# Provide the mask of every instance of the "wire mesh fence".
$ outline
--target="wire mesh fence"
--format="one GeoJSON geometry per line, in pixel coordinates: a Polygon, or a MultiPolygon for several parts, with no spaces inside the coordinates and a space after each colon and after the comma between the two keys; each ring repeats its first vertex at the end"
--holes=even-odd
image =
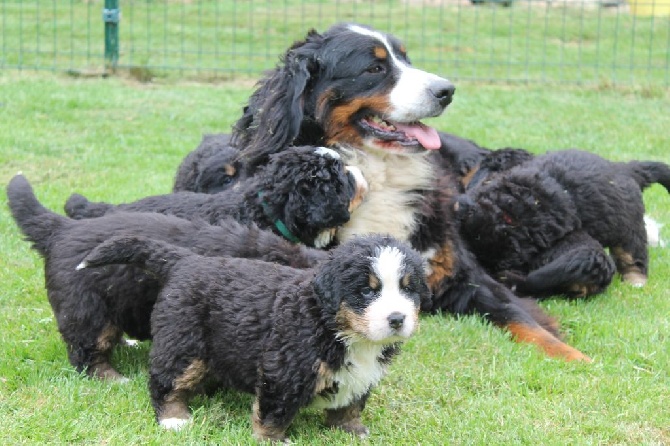
{"type": "MultiPolygon", "coordinates": [[[[340,20],[364,23],[396,35],[404,41],[414,64],[453,79],[517,82],[553,82],[579,84],[607,83],[629,85],[648,84],[670,86],[670,0],[587,0],[342,0],[338,1],[268,0],[215,1],[211,0],[119,0],[117,68],[148,76],[180,76],[206,79],[257,76],[262,70],[271,68],[289,45],[304,36],[311,27],[321,31],[340,20]]],[[[100,0],[48,0],[20,1],[0,0],[0,69],[71,71],[75,73],[97,73],[105,70],[105,24],[102,19],[105,3],[100,0]]]]}

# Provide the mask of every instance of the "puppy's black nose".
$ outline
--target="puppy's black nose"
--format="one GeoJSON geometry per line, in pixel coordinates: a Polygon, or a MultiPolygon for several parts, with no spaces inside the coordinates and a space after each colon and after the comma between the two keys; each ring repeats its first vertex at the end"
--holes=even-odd
{"type": "Polygon", "coordinates": [[[447,106],[452,102],[453,96],[455,92],[455,85],[450,82],[446,80],[441,80],[430,86],[430,91],[435,97],[443,108],[447,106]]]}
{"type": "Polygon", "coordinates": [[[391,328],[396,329],[396,330],[401,328],[404,322],[405,316],[405,315],[399,312],[393,312],[387,317],[388,321],[391,328]]]}

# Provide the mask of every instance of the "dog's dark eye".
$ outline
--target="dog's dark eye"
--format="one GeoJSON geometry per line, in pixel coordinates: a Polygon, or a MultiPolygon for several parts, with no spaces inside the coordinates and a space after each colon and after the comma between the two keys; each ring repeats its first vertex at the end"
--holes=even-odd
{"type": "Polygon", "coordinates": [[[374,296],[375,290],[374,291],[371,287],[365,286],[367,287],[363,287],[360,292],[362,296],[366,298],[366,299],[371,298],[374,296]]]}
{"type": "Polygon", "coordinates": [[[382,73],[385,72],[386,68],[381,64],[374,64],[367,68],[366,71],[367,73],[376,74],[382,73]]]}

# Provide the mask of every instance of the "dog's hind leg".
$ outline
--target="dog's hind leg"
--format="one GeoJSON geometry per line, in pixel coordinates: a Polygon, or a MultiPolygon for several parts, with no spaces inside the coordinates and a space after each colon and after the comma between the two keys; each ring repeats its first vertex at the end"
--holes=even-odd
{"type": "MultiPolygon", "coordinates": [[[[549,356],[570,360],[592,361],[589,357],[560,340],[557,323],[549,316],[531,299],[523,299],[518,297],[502,284],[494,280],[475,264],[462,266],[458,277],[443,277],[433,289],[433,298],[429,305],[422,305],[422,310],[446,310],[454,314],[478,313],[494,324],[509,331],[515,341],[534,344],[549,356]]],[[[429,281],[435,283],[436,277],[429,277],[429,281]]],[[[466,253],[460,258],[467,261],[466,253]]],[[[430,276],[435,276],[435,268],[430,276]]]]}
{"type": "Polygon", "coordinates": [[[513,285],[515,290],[522,295],[529,295],[535,297],[543,297],[562,294],[572,297],[586,297],[603,292],[609,285],[615,272],[615,265],[611,258],[598,243],[591,239],[592,246],[579,246],[568,241],[567,244],[559,244],[550,251],[546,252],[539,261],[540,267],[532,270],[520,280],[516,280],[513,274],[500,274],[500,280],[509,286],[513,285]]]}
{"type": "Polygon", "coordinates": [[[612,246],[610,250],[615,262],[618,272],[622,275],[622,279],[636,287],[640,287],[644,286],[647,280],[648,268],[648,254],[647,247],[646,230],[642,216],[633,223],[627,234],[627,238],[621,242],[618,246],[612,246]]]}
{"type": "Polygon", "coordinates": [[[158,372],[152,367],[150,378],[150,389],[152,401],[156,414],[157,420],[161,427],[168,429],[178,430],[191,421],[191,416],[188,406],[188,400],[203,381],[207,373],[207,367],[204,361],[200,359],[194,359],[183,371],[176,376],[158,372]]]}
{"type": "Polygon", "coordinates": [[[89,377],[105,380],[112,380],[123,381],[127,380],[110,364],[110,357],[114,346],[118,344],[122,336],[122,330],[108,322],[102,329],[90,331],[91,336],[80,333],[75,337],[63,332],[63,337],[67,345],[67,349],[68,357],[72,365],[80,372],[85,372],[89,377]],[[96,331],[98,336],[93,335],[96,331]]]}
{"type": "Polygon", "coordinates": [[[85,372],[89,377],[107,380],[124,380],[123,376],[114,369],[110,363],[110,358],[113,348],[119,343],[122,336],[122,330],[114,324],[110,318],[105,304],[97,293],[73,288],[65,281],[70,279],[70,275],[48,274],[50,285],[47,291],[48,298],[54,312],[59,331],[67,347],[68,359],[78,372],[85,372]]]}

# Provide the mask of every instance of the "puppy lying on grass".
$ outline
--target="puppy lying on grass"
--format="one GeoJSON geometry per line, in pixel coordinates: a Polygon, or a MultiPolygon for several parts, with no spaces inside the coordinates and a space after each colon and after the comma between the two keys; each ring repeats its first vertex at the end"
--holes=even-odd
{"type": "MultiPolygon", "coordinates": [[[[564,194],[568,195],[576,209],[582,230],[609,251],[623,280],[635,286],[642,286],[646,283],[648,272],[647,232],[644,219],[645,208],[642,193],[649,186],[658,183],[670,192],[670,166],[664,162],[644,161],[614,162],[583,150],[571,149],[552,151],[541,155],[533,156],[521,149],[506,148],[482,155],[478,152],[471,157],[481,156],[480,163],[467,172],[462,180],[466,186],[467,194],[475,200],[478,194],[488,194],[496,188],[504,192],[506,178],[513,176],[515,171],[521,168],[537,171],[541,177],[549,177],[558,184],[564,194]]],[[[505,203],[494,203],[495,207],[505,206],[505,203]]],[[[548,222],[555,217],[547,215],[548,222]]],[[[491,251],[487,249],[484,255],[488,256],[491,251]]],[[[464,234],[464,238],[469,238],[468,234],[464,234]]],[[[490,217],[494,217],[492,209],[490,217]]]]}
{"type": "Polygon", "coordinates": [[[562,186],[551,177],[536,169],[520,166],[498,175],[492,175],[485,181],[457,198],[456,213],[461,222],[460,231],[472,251],[491,275],[524,295],[543,297],[561,294],[573,297],[584,297],[604,291],[610,283],[615,272],[614,262],[601,245],[584,230],[575,203],[562,186]]]}
{"type": "Polygon", "coordinates": [[[268,231],[262,231],[254,226],[245,226],[230,219],[220,221],[217,226],[154,213],[115,213],[95,219],[75,220],[57,214],[41,206],[25,176],[17,175],[10,182],[7,188],[9,205],[15,221],[28,240],[45,260],[45,284],[49,301],[54,312],[59,330],[66,344],[70,362],[80,372],[102,379],[123,379],[109,362],[112,350],[119,342],[123,333],[140,340],[150,338],[150,314],[161,285],[156,278],[133,266],[116,265],[94,270],[75,271],[75,268],[92,249],[111,236],[125,234],[148,236],[190,249],[202,255],[251,257],[299,268],[311,267],[328,256],[327,252],[293,244],[268,231]]]}
{"type": "Polygon", "coordinates": [[[205,257],[161,241],[130,236],[112,238],[95,248],[77,268],[86,269],[122,263],[142,268],[159,278],[163,285],[151,318],[153,338],[149,387],[158,422],[166,428],[179,428],[190,420],[189,398],[207,378],[214,378],[223,385],[256,394],[252,417],[253,435],[260,440],[284,440],[286,429],[301,407],[310,406],[326,409],[326,423],[363,437],[369,433],[359,418],[370,392],[383,376],[400,343],[410,337],[417,327],[420,303],[429,293],[420,256],[407,245],[387,236],[372,235],[355,238],[331,251],[331,257],[313,269],[301,270],[255,260],[205,257]]]}
{"type": "Polygon", "coordinates": [[[189,219],[197,218],[216,225],[219,220],[231,217],[243,223],[255,223],[263,229],[269,229],[291,241],[321,248],[328,246],[334,238],[337,227],[349,221],[350,214],[361,202],[369,187],[358,168],[345,166],[339,155],[334,151],[321,147],[303,146],[290,148],[272,157],[268,165],[259,170],[253,177],[238,183],[237,187],[214,194],[184,192],[147,197],[132,203],[117,205],[90,202],[83,196],[74,194],[68,199],[65,208],[67,215],[76,219],[96,217],[115,211],[138,212],[157,212],[189,219]]]}

